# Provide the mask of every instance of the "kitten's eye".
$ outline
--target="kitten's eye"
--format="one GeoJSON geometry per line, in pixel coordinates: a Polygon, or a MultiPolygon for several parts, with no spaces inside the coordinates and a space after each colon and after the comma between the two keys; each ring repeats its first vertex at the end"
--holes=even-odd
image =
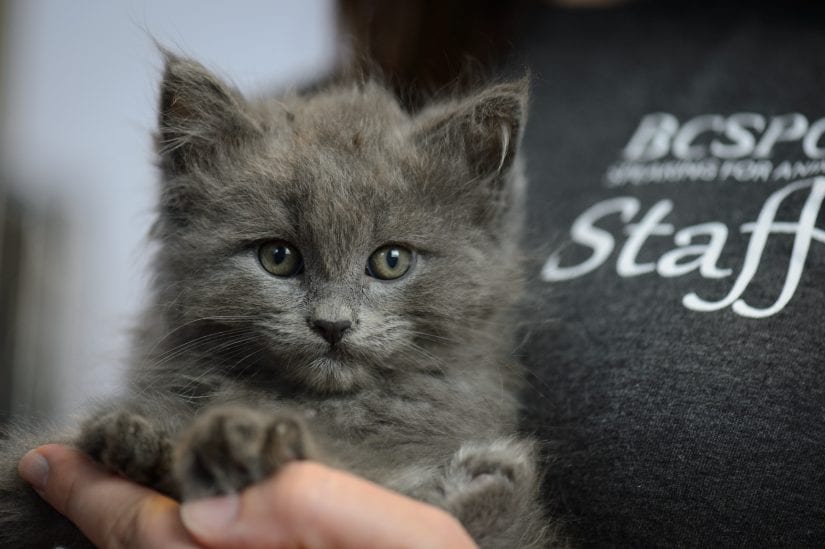
{"type": "Polygon", "coordinates": [[[303,261],[300,253],[293,245],[281,240],[274,240],[261,245],[258,252],[259,261],[264,269],[275,276],[284,277],[289,277],[300,273],[303,269],[303,261]]]}
{"type": "Polygon", "coordinates": [[[397,245],[388,245],[378,249],[370,256],[367,264],[366,273],[372,277],[384,280],[393,280],[402,277],[409,269],[412,263],[413,255],[412,251],[404,247],[397,245]]]}

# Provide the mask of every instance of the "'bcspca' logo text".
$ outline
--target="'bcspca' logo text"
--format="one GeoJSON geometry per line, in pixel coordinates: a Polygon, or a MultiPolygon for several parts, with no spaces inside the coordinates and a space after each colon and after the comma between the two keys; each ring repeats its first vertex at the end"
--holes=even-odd
{"type": "Polygon", "coordinates": [[[635,132],[623,150],[620,161],[609,167],[605,176],[605,183],[610,187],[668,182],[729,180],[740,181],[786,181],[825,173],[825,117],[812,122],[802,113],[790,113],[769,117],[755,113],[737,113],[726,116],[715,114],[700,115],[681,123],[674,115],[667,113],[654,113],[644,116],[635,132]],[[796,159],[775,163],[771,159],[779,145],[796,146],[789,156],[796,159]]]}

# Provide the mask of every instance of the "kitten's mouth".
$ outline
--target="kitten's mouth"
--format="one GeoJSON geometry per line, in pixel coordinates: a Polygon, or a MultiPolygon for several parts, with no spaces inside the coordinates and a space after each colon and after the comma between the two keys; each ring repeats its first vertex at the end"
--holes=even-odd
{"type": "Polygon", "coordinates": [[[335,345],[331,345],[324,354],[323,356],[328,359],[338,362],[343,362],[349,356],[345,349],[339,344],[335,345]]]}
{"type": "Polygon", "coordinates": [[[306,383],[312,388],[324,392],[338,393],[352,390],[362,384],[369,375],[361,363],[353,357],[342,348],[331,347],[308,363],[305,368],[298,372],[306,383]]]}

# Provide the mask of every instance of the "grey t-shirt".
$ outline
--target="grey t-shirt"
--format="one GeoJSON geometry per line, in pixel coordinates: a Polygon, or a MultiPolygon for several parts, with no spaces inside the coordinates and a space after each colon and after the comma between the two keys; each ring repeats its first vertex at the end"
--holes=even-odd
{"type": "Polygon", "coordinates": [[[526,24],[521,49],[533,74],[533,100],[524,142],[530,185],[528,244],[534,259],[528,340],[520,350],[531,370],[527,426],[548,442],[546,497],[577,542],[593,545],[821,546],[825,541],[825,207],[825,12],[813,2],[779,2],[767,7],[750,2],[635,2],[611,9],[574,11],[537,8],[526,24]]]}

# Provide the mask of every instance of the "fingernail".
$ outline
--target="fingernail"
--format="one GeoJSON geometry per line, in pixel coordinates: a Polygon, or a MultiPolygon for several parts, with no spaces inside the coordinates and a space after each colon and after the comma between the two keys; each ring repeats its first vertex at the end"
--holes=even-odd
{"type": "Polygon", "coordinates": [[[41,491],[45,489],[46,484],[49,472],[49,465],[45,457],[34,449],[25,454],[18,465],[18,471],[21,477],[33,486],[37,490],[41,491]]]}
{"type": "Polygon", "coordinates": [[[222,537],[225,533],[225,529],[236,519],[239,509],[239,499],[237,495],[219,497],[196,500],[184,503],[181,508],[181,519],[185,526],[195,537],[213,539],[222,537]]]}

